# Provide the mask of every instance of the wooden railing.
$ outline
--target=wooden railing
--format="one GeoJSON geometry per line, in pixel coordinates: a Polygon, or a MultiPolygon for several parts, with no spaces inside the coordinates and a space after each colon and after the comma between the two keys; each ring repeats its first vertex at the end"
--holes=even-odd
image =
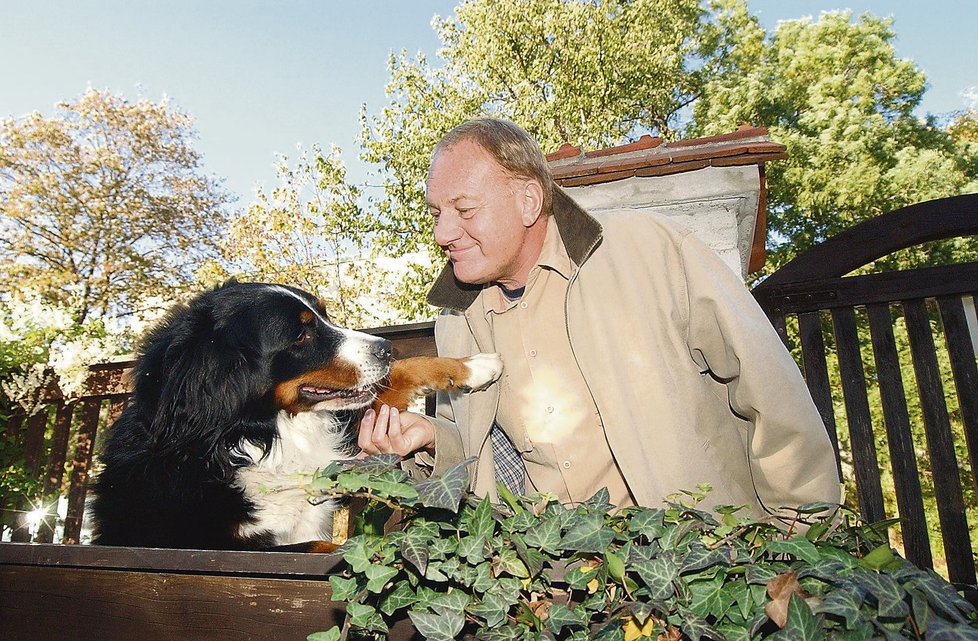
{"type": "Polygon", "coordinates": [[[971,586],[977,582],[973,534],[978,524],[976,475],[978,471],[978,373],[976,366],[976,330],[966,314],[974,315],[974,298],[978,290],[978,263],[965,263],[905,271],[866,273],[866,266],[895,252],[927,242],[978,235],[978,194],[931,201],[901,209],[858,225],[795,258],[752,291],[787,345],[800,347],[806,381],[838,454],[840,437],[849,441],[847,456],[856,489],[855,501],[864,518],[872,522],[898,516],[906,557],[921,567],[935,566],[931,538],[939,540],[950,581],[971,586]],[[896,505],[885,505],[883,476],[892,476],[896,505]],[[869,397],[878,398],[883,421],[874,416],[869,397]],[[938,523],[927,522],[928,506],[937,511],[938,523]],[[876,448],[879,443],[888,448],[888,457],[876,448]],[[845,422],[836,416],[844,411],[845,422]]]}

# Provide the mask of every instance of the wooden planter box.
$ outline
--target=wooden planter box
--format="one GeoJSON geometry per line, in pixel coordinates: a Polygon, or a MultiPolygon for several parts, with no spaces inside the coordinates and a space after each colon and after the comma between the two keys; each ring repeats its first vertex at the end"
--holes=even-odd
{"type": "MultiPolygon", "coordinates": [[[[331,602],[328,576],[340,563],[339,556],[329,555],[259,552],[234,552],[39,544],[0,543],[0,639],[7,641],[31,640],[124,641],[220,639],[225,640],[302,641],[311,633],[342,624],[345,604],[331,602]]],[[[400,637],[405,640],[412,632],[405,627],[400,637]]]]}

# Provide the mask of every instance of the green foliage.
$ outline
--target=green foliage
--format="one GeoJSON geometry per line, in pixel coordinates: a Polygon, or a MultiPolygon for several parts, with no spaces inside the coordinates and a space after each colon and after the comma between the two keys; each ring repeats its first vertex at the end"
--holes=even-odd
{"type": "MultiPolygon", "coordinates": [[[[745,122],[769,127],[771,138],[786,145],[789,159],[767,165],[769,217],[773,246],[768,267],[772,271],[801,251],[859,222],[906,205],[977,190],[976,152],[939,128],[932,116],[922,120],[915,114],[926,88],[925,74],[910,60],[897,58],[892,42],[895,37],[891,20],[865,14],[853,21],[851,11],[823,13],[815,23],[809,18],[780,22],[774,33],[759,46],[756,41],[738,49],[738,64],[728,74],[712,79],[694,108],[695,123],[690,132],[711,134],[726,132],[745,122]]],[[[978,257],[978,246],[973,241],[911,250],[890,260],[890,266],[903,268],[978,257]]],[[[967,120],[961,121],[961,138],[966,136],[967,120]]]]}
{"type": "Polygon", "coordinates": [[[329,497],[352,494],[399,511],[403,529],[385,535],[359,534],[341,547],[346,570],[331,577],[332,599],[348,603],[344,629],[312,634],[309,639],[385,638],[394,622],[408,617],[420,634],[431,641],[447,641],[468,633],[482,639],[521,640],[549,639],[631,641],[641,637],[665,639],[773,639],[978,638],[974,608],[937,574],[916,568],[889,549],[880,526],[860,525],[849,511],[833,517],[821,515],[832,506],[822,504],[803,506],[788,530],[738,517],[736,506],[715,506],[712,513],[700,508],[708,489],[673,496],[662,508],[629,508],[616,513],[605,490],[578,506],[562,506],[546,496],[508,497],[505,506],[466,493],[465,463],[421,487],[409,481],[396,456],[369,457],[363,464],[335,465],[316,480],[315,487],[329,497]]]}

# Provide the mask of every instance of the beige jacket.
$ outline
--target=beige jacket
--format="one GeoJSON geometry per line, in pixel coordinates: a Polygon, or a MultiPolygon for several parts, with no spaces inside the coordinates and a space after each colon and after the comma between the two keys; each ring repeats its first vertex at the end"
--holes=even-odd
{"type": "MultiPolygon", "coordinates": [[[[782,507],[817,501],[839,502],[840,488],[832,446],[798,368],[746,288],[714,252],[684,228],[650,213],[618,212],[593,218],[557,189],[553,213],[567,252],[575,266],[566,297],[567,335],[601,417],[611,450],[638,504],[657,507],[668,494],[709,482],[713,488],[704,507],[747,504],[755,517],[782,507]]],[[[473,492],[495,497],[494,471],[489,437],[498,398],[496,385],[482,392],[439,397],[436,425],[435,474],[472,455],[480,460],[469,469],[473,492]]],[[[443,308],[435,327],[437,349],[441,356],[460,357],[494,350],[490,327],[474,302],[482,288],[456,282],[448,265],[430,291],[428,302],[443,308]]]]}

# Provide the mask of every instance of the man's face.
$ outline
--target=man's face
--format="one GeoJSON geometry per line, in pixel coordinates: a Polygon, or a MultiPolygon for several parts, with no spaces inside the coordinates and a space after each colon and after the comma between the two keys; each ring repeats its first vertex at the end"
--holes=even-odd
{"type": "Polygon", "coordinates": [[[511,177],[482,147],[471,141],[464,140],[438,152],[432,161],[427,180],[427,199],[434,226],[434,237],[439,246],[448,253],[456,278],[461,282],[473,284],[498,283],[510,289],[525,285],[528,274],[539,256],[543,237],[539,231],[540,215],[542,191],[536,181],[511,177]]]}

